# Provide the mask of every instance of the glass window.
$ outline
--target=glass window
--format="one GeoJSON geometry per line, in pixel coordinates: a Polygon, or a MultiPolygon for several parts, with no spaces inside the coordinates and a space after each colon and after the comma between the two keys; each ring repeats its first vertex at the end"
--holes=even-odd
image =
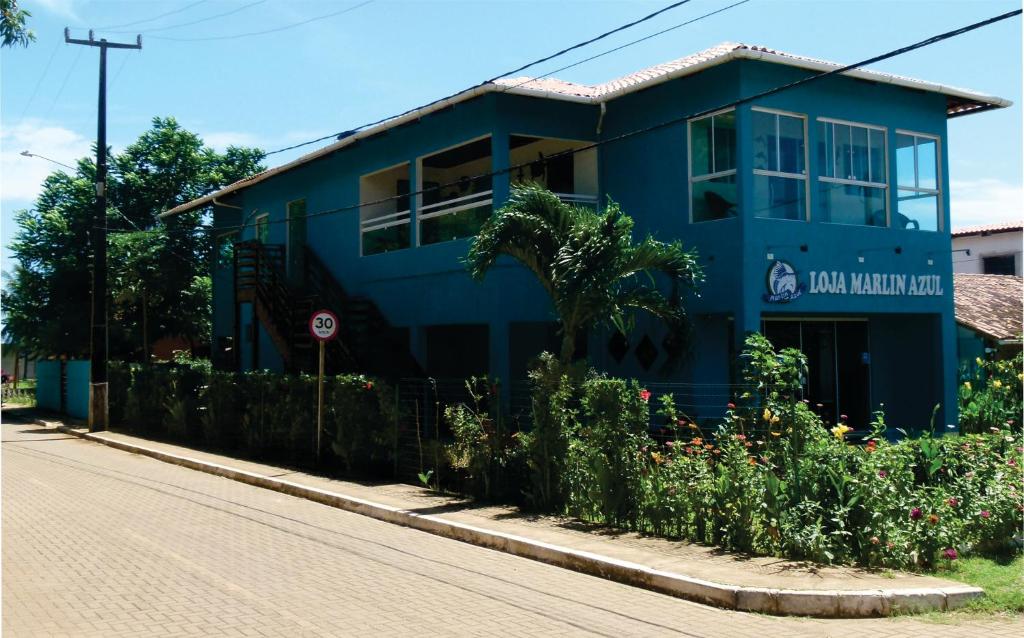
{"type": "Polygon", "coordinates": [[[908,133],[897,133],[896,138],[897,151],[897,212],[893,217],[893,227],[933,231],[938,230],[941,194],[938,183],[938,142],[937,138],[908,133]]]}
{"type": "Polygon", "coordinates": [[[269,214],[262,214],[257,217],[255,221],[255,231],[256,239],[262,243],[266,244],[269,240],[269,214]]]}
{"type": "Polygon", "coordinates": [[[886,157],[886,135],[884,129],[863,125],[818,120],[819,193],[818,204],[822,219],[828,222],[863,225],[886,226],[888,207],[886,194],[887,184],[886,157]]]}
{"type": "Polygon", "coordinates": [[[731,110],[690,122],[691,190],[691,204],[692,222],[707,221],[736,215],[736,156],[735,111],[731,110]]]}
{"type": "Polygon", "coordinates": [[[237,239],[237,233],[232,233],[220,234],[216,239],[215,252],[215,266],[219,269],[232,268],[234,264],[234,245],[237,239]]]}
{"type": "Polygon", "coordinates": [[[754,142],[754,191],[754,213],[755,217],[798,220],[806,219],[806,151],[804,117],[755,109],[752,114],[754,142]]]}

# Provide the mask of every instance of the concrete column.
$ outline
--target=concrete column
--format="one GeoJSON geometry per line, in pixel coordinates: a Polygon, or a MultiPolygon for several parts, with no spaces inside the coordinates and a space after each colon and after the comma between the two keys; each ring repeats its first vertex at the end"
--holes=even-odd
{"type": "MultiPolygon", "coordinates": [[[[935,425],[936,433],[959,431],[945,427],[949,425],[959,427],[958,400],[959,365],[957,349],[957,326],[952,312],[947,312],[938,315],[939,327],[937,331],[941,342],[941,362],[937,381],[942,399],[942,407],[940,411],[939,418],[935,425]]],[[[947,294],[952,295],[951,289],[947,294]]]]}
{"type": "Polygon", "coordinates": [[[509,173],[499,171],[507,171],[510,159],[509,136],[505,131],[499,129],[494,131],[491,138],[492,168],[496,173],[492,178],[492,184],[494,208],[496,210],[502,206],[508,198],[510,190],[509,173]]]}

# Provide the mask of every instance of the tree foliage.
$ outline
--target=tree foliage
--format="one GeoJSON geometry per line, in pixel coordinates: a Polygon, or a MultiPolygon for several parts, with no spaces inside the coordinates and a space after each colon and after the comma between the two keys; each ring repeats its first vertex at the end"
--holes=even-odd
{"type": "Polygon", "coordinates": [[[684,311],[678,299],[681,288],[692,289],[703,279],[694,251],[685,250],[680,242],[664,243],[649,236],[636,244],[632,238],[633,221],[613,201],[601,212],[564,203],[554,194],[539,186],[531,185],[514,188],[508,203],[486,222],[471,246],[467,261],[472,277],[481,281],[500,255],[507,255],[525,265],[538,279],[549,295],[561,323],[562,341],[560,360],[565,364],[572,360],[577,336],[593,325],[608,322],[624,333],[634,311],[645,311],[665,321],[675,333],[683,327],[684,311]],[[672,292],[668,297],[660,291],[655,275],[659,273],[672,292]]]}
{"type": "MultiPolygon", "coordinates": [[[[198,136],[181,128],[173,118],[154,118],[152,127],[122,152],[108,158],[108,240],[109,334],[111,358],[146,359],[151,344],[164,335],[186,338],[195,347],[209,342],[211,289],[210,274],[211,239],[201,228],[205,212],[188,213],[159,223],[155,216],[168,208],[192,200],[260,170],[263,153],[257,149],[231,147],[221,154],[205,146],[198,136]]],[[[10,247],[15,266],[7,278],[3,299],[6,338],[37,354],[80,356],[89,353],[92,254],[88,240],[94,208],[94,163],[81,159],[73,176],[61,171],[48,176],[34,208],[16,213],[17,232],[10,247]]]]}
{"type": "Polygon", "coordinates": [[[18,45],[27,47],[35,38],[35,33],[26,27],[26,19],[32,16],[30,12],[19,8],[17,0],[0,0],[0,48],[18,45]]]}

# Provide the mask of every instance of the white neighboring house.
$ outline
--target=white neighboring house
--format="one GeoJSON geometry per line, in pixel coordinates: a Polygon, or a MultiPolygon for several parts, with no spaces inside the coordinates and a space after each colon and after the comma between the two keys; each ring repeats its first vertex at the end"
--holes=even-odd
{"type": "Polygon", "coordinates": [[[1014,275],[1022,276],[1022,243],[1024,239],[1024,221],[985,225],[965,227],[952,230],[953,266],[954,273],[1014,275]]]}

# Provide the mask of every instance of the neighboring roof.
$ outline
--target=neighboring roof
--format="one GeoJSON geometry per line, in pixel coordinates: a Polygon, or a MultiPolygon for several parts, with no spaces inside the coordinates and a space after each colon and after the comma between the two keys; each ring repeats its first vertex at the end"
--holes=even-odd
{"type": "Polygon", "coordinates": [[[1010,232],[1019,232],[1024,231],[1024,222],[1019,221],[992,224],[969,226],[953,229],[951,233],[953,237],[958,237],[976,235],[986,235],[1010,232]]]}
{"type": "Polygon", "coordinates": [[[956,322],[998,341],[1020,341],[1022,330],[1022,313],[1024,309],[1024,278],[1010,275],[996,275],[956,273],[954,277],[954,301],[956,322]]]}
{"type": "MultiPolygon", "coordinates": [[[[679,59],[656,65],[598,85],[584,85],[552,78],[504,78],[468,89],[455,95],[357,132],[290,162],[236,182],[215,193],[191,201],[159,214],[163,217],[189,211],[213,203],[216,198],[223,197],[276,175],[341,149],[362,139],[486,93],[499,92],[590,104],[599,104],[654,85],[688,75],[737,59],[753,59],[823,72],[846,66],[841,64],[787,53],[760,46],[727,42],[679,59]]],[[[978,111],[1011,106],[1011,101],[965,89],[955,88],[896,75],[863,69],[853,69],[843,75],[869,81],[887,83],[907,88],[943,94],[947,97],[947,117],[955,117],[978,111]]]]}

